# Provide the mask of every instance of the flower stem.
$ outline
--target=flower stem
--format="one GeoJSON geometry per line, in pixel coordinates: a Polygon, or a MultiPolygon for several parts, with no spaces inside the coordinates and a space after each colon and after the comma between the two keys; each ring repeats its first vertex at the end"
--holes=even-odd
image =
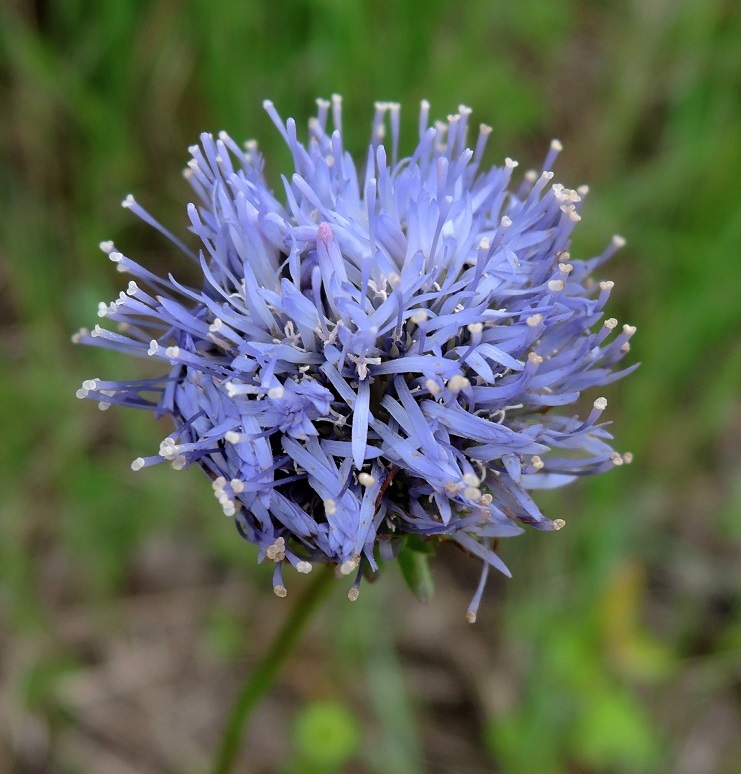
{"type": "Polygon", "coordinates": [[[334,575],[333,567],[325,566],[316,571],[310,583],[296,601],[288,614],[270,647],[254,670],[248,676],[233,705],[221,739],[212,774],[229,774],[233,767],[241,746],[244,730],[253,710],[273,685],[283,666],[300,640],[302,633],[331,586],[334,575]]]}

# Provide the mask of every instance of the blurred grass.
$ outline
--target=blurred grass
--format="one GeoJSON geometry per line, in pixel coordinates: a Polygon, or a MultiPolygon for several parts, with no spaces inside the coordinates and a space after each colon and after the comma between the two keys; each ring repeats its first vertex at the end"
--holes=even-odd
{"type": "MultiPolygon", "coordinates": [[[[94,321],[97,300],[115,297],[121,281],[95,246],[110,238],[146,263],[170,267],[178,256],[117,205],[130,190],[172,228],[183,230],[187,188],[178,174],[199,131],[226,129],[236,138],[258,137],[274,181],[288,158],[260,105],[269,96],[284,116],[309,117],[315,96],[343,93],[350,148],[362,153],[373,99],[399,99],[408,139],[414,136],[416,102],[426,96],[439,116],[463,102],[494,127],[492,161],[509,155],[536,166],[552,135],[567,145],[557,170],[563,182],[593,186],[573,253],[594,254],[616,229],[630,244],[604,272],[619,282],[611,306],[616,316],[638,326],[633,355],[644,364],[636,375],[607,392],[619,447],[636,453],[634,465],[546,499],[549,512],[567,518],[568,528],[557,536],[529,535],[502,547],[516,580],[500,585],[506,601],[485,603],[481,626],[499,632],[492,662],[512,656],[512,696],[492,705],[485,736],[493,763],[504,773],[689,771],[690,740],[702,737],[714,710],[738,699],[740,631],[741,451],[741,260],[741,5],[727,0],[576,2],[470,0],[464,7],[434,0],[347,2],[342,0],[87,2],[11,1],[0,6],[0,341],[5,366],[0,373],[0,401],[6,407],[0,449],[0,608],[4,644],[34,638],[28,690],[14,697],[19,707],[44,708],[42,685],[70,669],[69,656],[55,645],[54,612],[71,603],[100,611],[131,590],[133,560],[151,537],[168,534],[204,552],[210,562],[252,579],[253,556],[217,516],[203,479],[169,471],[132,475],[128,464],[163,435],[145,418],[117,409],[104,414],[72,397],[83,377],[128,373],[133,366],[104,352],[73,350],[68,333],[94,321]]],[[[425,769],[409,697],[405,696],[387,631],[361,616],[357,662],[402,693],[368,699],[383,739],[364,759],[372,771],[425,769]],[[410,743],[396,750],[392,728],[405,728],[410,743]]],[[[738,770],[739,743],[720,734],[698,771],[722,774],[738,770]]],[[[227,616],[217,631],[228,632],[231,653],[235,634],[227,616]]]]}

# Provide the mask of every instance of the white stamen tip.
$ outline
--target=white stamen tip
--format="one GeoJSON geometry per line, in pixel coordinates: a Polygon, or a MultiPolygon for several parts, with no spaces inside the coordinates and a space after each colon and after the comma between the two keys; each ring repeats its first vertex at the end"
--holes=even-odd
{"type": "Polygon", "coordinates": [[[299,573],[304,574],[309,574],[312,570],[312,566],[310,562],[304,561],[299,561],[296,565],[296,569],[299,573]]]}
{"type": "Polygon", "coordinates": [[[613,318],[609,318],[605,320],[603,324],[607,329],[612,330],[616,327],[618,323],[617,319],[613,318]]]}
{"type": "Polygon", "coordinates": [[[226,442],[233,444],[240,443],[240,433],[235,431],[231,430],[225,433],[224,438],[226,442]]]}
{"type": "Polygon", "coordinates": [[[611,461],[616,466],[621,466],[624,462],[623,457],[617,452],[613,452],[610,457],[611,461]]]}
{"type": "Polygon", "coordinates": [[[425,387],[431,395],[436,396],[442,391],[439,385],[435,380],[431,379],[427,379],[425,382],[425,387]]]}
{"type": "Polygon", "coordinates": [[[536,472],[540,470],[544,467],[544,463],[542,459],[537,455],[533,455],[531,459],[531,464],[536,471],[536,472]]]}
{"type": "Polygon", "coordinates": [[[564,282],[561,280],[552,280],[548,282],[548,290],[552,292],[561,292],[564,288],[564,282]]]}
{"type": "Polygon", "coordinates": [[[481,497],[481,491],[477,487],[473,487],[469,486],[464,489],[463,494],[466,498],[475,502],[479,501],[481,497]]]}
{"type": "Polygon", "coordinates": [[[357,600],[359,596],[359,587],[353,585],[348,592],[348,601],[353,602],[357,600]]]}
{"type": "Polygon", "coordinates": [[[186,456],[181,454],[176,456],[172,461],[171,466],[174,470],[183,470],[187,463],[187,459],[186,456]]]}
{"type": "Polygon", "coordinates": [[[612,243],[615,248],[619,249],[626,245],[626,239],[620,235],[615,234],[612,238],[612,243]]]}
{"type": "Polygon", "coordinates": [[[605,397],[600,397],[595,400],[593,405],[596,410],[603,411],[607,408],[607,401],[605,397]]]}
{"type": "Polygon", "coordinates": [[[535,352],[530,352],[528,356],[528,360],[535,365],[539,365],[543,362],[543,358],[535,352]]]}
{"type": "Polygon", "coordinates": [[[415,312],[410,318],[413,323],[419,325],[425,322],[429,317],[427,310],[421,309],[415,312]]]}
{"type": "Polygon", "coordinates": [[[165,355],[169,358],[174,359],[180,357],[180,348],[176,346],[172,346],[165,349],[165,355]]]}
{"type": "Polygon", "coordinates": [[[335,500],[331,498],[324,499],[324,506],[326,515],[331,516],[336,513],[337,508],[335,500]]]}
{"type": "Polygon", "coordinates": [[[563,146],[561,142],[557,139],[553,139],[550,144],[550,149],[559,152],[563,150],[563,146]]]}
{"type": "Polygon", "coordinates": [[[500,226],[505,229],[511,227],[512,223],[512,219],[505,215],[501,218],[500,222],[500,226]]]}
{"type": "Polygon", "coordinates": [[[135,200],[133,196],[133,195],[130,194],[126,196],[126,197],[122,202],[122,206],[125,208],[130,208],[136,204],[135,200]]]}
{"type": "Polygon", "coordinates": [[[476,612],[472,610],[468,610],[466,614],[466,620],[469,624],[473,624],[476,622],[477,618],[477,614],[476,612]]]}
{"type": "Polygon", "coordinates": [[[142,457],[138,457],[132,461],[131,466],[131,471],[138,471],[142,469],[145,465],[145,461],[142,457]]]}
{"type": "Polygon", "coordinates": [[[209,331],[213,333],[218,332],[223,328],[223,321],[219,318],[215,318],[209,326],[209,331]]]}
{"type": "Polygon", "coordinates": [[[268,397],[272,399],[282,399],[285,393],[285,390],[283,386],[278,386],[268,390],[268,397]]]}
{"type": "Polygon", "coordinates": [[[287,594],[287,590],[285,586],[281,584],[275,585],[273,590],[276,596],[280,598],[285,598],[287,594]]]}
{"type": "Polygon", "coordinates": [[[230,484],[232,491],[236,494],[242,493],[244,490],[244,483],[239,479],[235,478],[230,480],[230,484]]]}
{"type": "Polygon", "coordinates": [[[399,274],[395,272],[391,272],[387,277],[389,284],[395,287],[399,285],[401,281],[401,278],[399,274]]]}
{"type": "Polygon", "coordinates": [[[630,336],[634,335],[637,329],[635,326],[630,326],[632,325],[624,324],[623,329],[624,333],[630,336]]]}
{"type": "Polygon", "coordinates": [[[147,351],[148,356],[154,356],[157,352],[159,348],[159,343],[155,340],[151,340],[149,348],[147,351]]]}
{"type": "Polygon", "coordinates": [[[354,571],[357,567],[359,562],[356,558],[351,558],[342,563],[340,567],[340,573],[343,575],[348,575],[354,571]]]}
{"type": "Polygon", "coordinates": [[[631,464],[633,460],[633,455],[631,452],[627,452],[623,454],[623,460],[625,464],[631,464]]]}
{"type": "Polygon", "coordinates": [[[608,291],[613,289],[614,285],[614,281],[601,281],[599,284],[600,289],[604,291],[608,291]]]}
{"type": "Polygon", "coordinates": [[[465,485],[471,487],[478,487],[482,481],[475,474],[471,473],[467,473],[463,475],[462,480],[465,485]]]}
{"type": "Polygon", "coordinates": [[[464,389],[470,387],[470,380],[464,376],[460,375],[456,375],[448,379],[447,386],[450,391],[455,393],[459,392],[464,389]]]}
{"type": "Polygon", "coordinates": [[[467,326],[468,331],[472,334],[480,334],[483,330],[483,323],[479,322],[475,322],[477,323],[472,323],[467,326]]]}
{"type": "Polygon", "coordinates": [[[529,327],[535,327],[541,323],[543,319],[543,315],[539,313],[535,313],[537,314],[531,316],[526,319],[526,322],[529,327]]]}
{"type": "Polygon", "coordinates": [[[559,263],[559,269],[562,273],[567,275],[571,273],[573,269],[573,265],[568,263],[559,263]]]}
{"type": "Polygon", "coordinates": [[[513,169],[517,167],[519,163],[509,157],[505,158],[505,167],[511,169],[513,169]]]}
{"type": "Polygon", "coordinates": [[[375,476],[364,472],[358,473],[358,480],[361,485],[367,487],[373,486],[376,482],[375,476]]]}
{"type": "Polygon", "coordinates": [[[552,522],[554,530],[558,531],[564,527],[566,523],[563,519],[556,519],[552,522]]]}

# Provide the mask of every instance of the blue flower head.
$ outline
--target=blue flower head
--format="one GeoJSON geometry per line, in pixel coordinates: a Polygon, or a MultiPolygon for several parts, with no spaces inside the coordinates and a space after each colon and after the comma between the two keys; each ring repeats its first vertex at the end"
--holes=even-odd
{"type": "Polygon", "coordinates": [[[75,341],[157,360],[164,367],[161,378],[125,381],[86,380],[77,396],[169,415],[175,427],[154,455],[133,460],[134,471],[168,460],[177,470],[197,463],[211,479],[215,496],[244,538],[258,547],[259,559],[275,562],[274,590],[285,596],[282,572],[287,563],[306,573],[314,563],[333,563],[341,575],[356,575],[348,596],[356,599],[363,572],[396,555],[404,541],[451,541],[484,561],[481,581],[467,614],[474,619],[490,566],[510,574],[495,550],[498,539],[521,533],[523,524],[542,530],[559,530],[564,521],[546,519],[528,492],[564,485],[583,475],[604,472],[631,459],[614,451],[602,417],[607,401],[599,396],[585,418],[569,409],[584,390],[611,382],[634,369],[615,370],[636,330],[602,314],[614,283],[590,277],[624,242],[615,236],[602,254],[589,260],[572,260],[568,247],[587,188],[571,190],[550,181],[560,143],[553,141],[540,173],[527,172],[519,184],[512,184],[516,161],[482,170],[481,163],[490,128],[482,124],[473,150],[467,146],[469,107],[429,127],[429,104],[421,103],[418,144],[411,157],[398,158],[399,105],[377,102],[368,156],[359,169],[343,146],[341,99],[329,101],[319,100],[306,145],[299,142],[293,118],[284,123],[270,101],[264,106],[292,153],[295,172],[283,180],[283,202],[269,189],[263,174],[263,159],[253,141],[243,150],[225,134],[202,136],[185,173],[197,196],[187,211],[197,248],[191,251],[129,196],[123,205],[165,235],[201,268],[203,281],[195,288],[152,273],[107,242],[101,248],[133,280],[115,302],[99,305],[99,316],[118,324],[115,332],[99,326],[76,334],[75,341]]]}

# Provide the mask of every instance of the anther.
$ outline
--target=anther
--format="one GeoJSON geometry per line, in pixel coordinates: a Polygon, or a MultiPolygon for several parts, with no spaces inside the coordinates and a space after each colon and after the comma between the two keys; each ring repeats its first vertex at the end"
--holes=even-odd
{"type": "Polygon", "coordinates": [[[278,386],[268,390],[268,397],[272,399],[282,399],[285,393],[285,390],[283,386],[278,386]]]}
{"type": "Polygon", "coordinates": [[[549,291],[554,292],[561,292],[564,288],[564,282],[561,280],[550,280],[547,286],[549,291]]]}
{"type": "Polygon", "coordinates": [[[138,471],[142,469],[145,465],[145,461],[142,457],[138,457],[132,461],[131,466],[131,471],[138,471]]]}
{"type": "Polygon", "coordinates": [[[302,560],[296,563],[296,569],[299,573],[304,574],[309,574],[312,570],[312,566],[310,562],[302,560]]]}
{"type": "Polygon", "coordinates": [[[605,397],[600,397],[595,400],[593,404],[594,408],[600,411],[604,411],[607,406],[607,401],[605,397]]]}
{"type": "Polygon", "coordinates": [[[535,365],[539,365],[543,362],[543,358],[535,352],[530,352],[528,356],[529,361],[535,365]]]}
{"type": "Polygon", "coordinates": [[[324,503],[325,512],[327,516],[333,516],[336,512],[337,508],[335,500],[331,498],[324,499],[324,503]]]}
{"type": "Polygon", "coordinates": [[[285,598],[287,594],[287,590],[285,586],[281,584],[277,584],[279,585],[274,586],[273,590],[275,595],[280,598],[285,598]]]}
{"type": "Polygon", "coordinates": [[[415,324],[419,325],[425,322],[429,317],[428,311],[424,309],[420,309],[411,315],[410,320],[415,324]]]}
{"type": "Polygon", "coordinates": [[[372,486],[377,482],[374,476],[365,472],[358,473],[358,480],[360,484],[366,487],[372,486]]]}
{"type": "Polygon", "coordinates": [[[536,327],[541,323],[543,319],[543,315],[539,313],[534,314],[536,315],[529,316],[526,320],[527,325],[530,327],[536,327]]]}
{"type": "Polygon", "coordinates": [[[613,452],[610,457],[611,461],[616,466],[621,466],[624,462],[623,457],[617,452],[613,452]]]}
{"type": "Polygon", "coordinates": [[[614,282],[612,281],[601,281],[599,284],[600,289],[604,291],[612,290],[614,286],[614,282]]]}
{"type": "Polygon", "coordinates": [[[359,587],[353,585],[348,592],[347,596],[349,601],[353,602],[357,600],[359,596],[359,587]]]}
{"type": "Polygon", "coordinates": [[[340,573],[343,575],[348,575],[354,571],[358,567],[359,561],[358,557],[352,557],[341,564],[340,569],[340,573]]]}
{"type": "Polygon", "coordinates": [[[447,386],[450,391],[455,393],[459,392],[464,389],[470,387],[470,380],[464,376],[460,375],[455,375],[449,379],[447,383],[447,386]]]}
{"type": "Polygon", "coordinates": [[[552,521],[553,529],[557,531],[561,529],[565,526],[566,522],[562,519],[556,519],[552,521]]]}
{"type": "Polygon", "coordinates": [[[544,463],[542,459],[537,455],[533,455],[531,459],[531,464],[533,468],[534,468],[536,472],[540,470],[544,467],[544,463]]]}
{"type": "Polygon", "coordinates": [[[617,319],[613,318],[609,318],[604,321],[603,325],[610,330],[612,330],[616,327],[618,323],[617,319]]]}

